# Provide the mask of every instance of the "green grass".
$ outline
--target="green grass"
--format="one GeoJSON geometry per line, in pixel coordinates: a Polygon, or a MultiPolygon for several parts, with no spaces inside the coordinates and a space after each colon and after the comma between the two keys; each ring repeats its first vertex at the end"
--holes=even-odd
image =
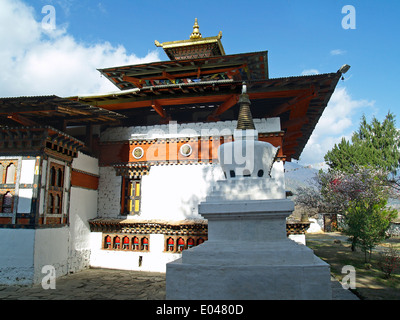
{"type": "MultiPolygon", "coordinates": [[[[370,266],[366,266],[364,259],[364,253],[358,249],[355,252],[351,251],[350,244],[342,238],[344,237],[339,233],[331,233],[327,234],[306,234],[307,246],[314,250],[314,253],[323,260],[330,264],[332,273],[340,282],[346,274],[342,274],[342,268],[346,265],[352,265],[356,270],[356,287],[355,292],[361,299],[376,300],[400,300],[400,270],[395,271],[390,279],[385,279],[384,274],[378,267],[379,252],[374,251],[371,257],[370,266]],[[335,243],[334,240],[340,238],[340,243],[335,243]]],[[[392,238],[381,244],[383,247],[392,244],[396,249],[400,250],[400,238],[392,238]]]]}

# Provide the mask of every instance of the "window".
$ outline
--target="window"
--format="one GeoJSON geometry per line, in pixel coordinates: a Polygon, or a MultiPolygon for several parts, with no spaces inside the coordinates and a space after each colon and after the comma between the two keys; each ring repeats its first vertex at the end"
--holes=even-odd
{"type": "Polygon", "coordinates": [[[194,242],[193,238],[189,238],[187,241],[187,248],[189,249],[194,246],[194,242]]]}
{"type": "Polygon", "coordinates": [[[141,242],[142,244],[142,248],[140,248],[144,251],[148,251],[149,249],[149,241],[147,237],[143,237],[141,242]]]}
{"type": "Polygon", "coordinates": [[[167,244],[167,251],[173,252],[174,250],[174,239],[170,237],[169,239],[168,237],[167,244]]]}
{"type": "Polygon", "coordinates": [[[0,184],[3,184],[4,179],[3,178],[4,172],[4,168],[2,164],[0,162],[0,184]]]}
{"type": "Polygon", "coordinates": [[[56,185],[59,187],[63,187],[63,175],[64,173],[62,169],[60,168],[58,168],[56,177],[57,177],[56,185]]]}
{"type": "Polygon", "coordinates": [[[141,188],[141,179],[133,179],[123,178],[123,184],[121,209],[121,213],[125,215],[138,215],[140,212],[141,188]]]}
{"type": "Polygon", "coordinates": [[[178,249],[179,251],[183,251],[185,247],[185,241],[181,238],[179,238],[177,244],[178,242],[178,249]]]}
{"type": "Polygon", "coordinates": [[[111,236],[109,235],[107,235],[104,240],[105,240],[104,242],[104,246],[102,246],[106,249],[110,249],[111,247],[111,236]]]}
{"type": "Polygon", "coordinates": [[[123,236],[123,241],[122,248],[125,250],[129,249],[129,237],[125,236],[124,238],[123,236]]]}
{"type": "Polygon", "coordinates": [[[48,199],[48,211],[49,213],[53,213],[54,211],[54,197],[50,192],[48,199]]]}
{"type": "Polygon", "coordinates": [[[114,239],[114,249],[120,249],[120,238],[119,236],[115,236],[114,239]]]}
{"type": "Polygon", "coordinates": [[[3,184],[15,184],[16,182],[16,177],[17,165],[18,161],[16,160],[4,160],[0,161],[0,185],[3,184]]]}
{"type": "Polygon", "coordinates": [[[201,235],[193,236],[169,236],[165,235],[164,237],[165,245],[164,251],[166,252],[173,253],[179,253],[186,249],[189,249],[193,247],[202,243],[207,240],[207,236],[199,236],[201,235]]]}
{"type": "Polygon", "coordinates": [[[12,214],[14,209],[15,187],[16,181],[18,160],[13,160],[5,159],[0,161],[0,212],[3,213],[12,214]]]}
{"type": "Polygon", "coordinates": [[[138,237],[134,237],[133,240],[132,250],[139,250],[139,241],[138,237]]]}
{"type": "Polygon", "coordinates": [[[64,166],[59,164],[54,163],[50,163],[49,178],[48,192],[48,196],[47,213],[52,214],[62,214],[63,190],[64,166]]]}
{"type": "Polygon", "coordinates": [[[101,247],[104,249],[109,250],[127,251],[130,252],[134,251],[137,252],[141,252],[145,251],[146,252],[150,250],[149,245],[149,235],[135,235],[131,236],[124,234],[103,234],[103,242],[101,247]]]}
{"type": "Polygon", "coordinates": [[[2,207],[2,212],[5,213],[12,213],[13,197],[13,196],[9,191],[3,196],[2,207]]]}
{"type": "Polygon", "coordinates": [[[61,198],[58,194],[55,196],[54,209],[54,213],[57,214],[61,213],[61,198]]]}
{"type": "Polygon", "coordinates": [[[15,163],[10,163],[6,170],[5,184],[15,184],[15,178],[16,168],[14,164],[15,163]]]}

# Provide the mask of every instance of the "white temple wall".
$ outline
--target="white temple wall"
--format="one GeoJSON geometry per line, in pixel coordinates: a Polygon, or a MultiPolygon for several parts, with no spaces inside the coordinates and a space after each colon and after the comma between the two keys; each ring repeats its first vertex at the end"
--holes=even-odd
{"type": "Polygon", "coordinates": [[[122,176],[116,176],[116,170],[112,167],[100,167],[99,170],[100,179],[99,177],[98,198],[98,213],[99,217],[105,217],[103,218],[117,217],[120,215],[121,205],[121,192],[122,176]]]}
{"type": "MultiPolygon", "coordinates": [[[[220,167],[214,164],[212,165],[174,165],[152,166],[148,175],[143,175],[142,180],[141,213],[132,217],[128,217],[128,219],[145,220],[153,220],[176,221],[188,219],[203,219],[198,214],[197,207],[198,203],[203,200],[215,181],[223,178],[223,173],[220,167]]],[[[99,217],[116,218],[120,216],[121,196],[121,188],[122,178],[115,175],[115,169],[111,167],[100,167],[99,195],[98,204],[99,217]]]]}
{"type": "MultiPolygon", "coordinates": [[[[33,159],[25,159],[21,161],[21,171],[19,183],[20,184],[32,185],[33,183],[35,171],[35,163],[36,161],[34,157],[33,159]]],[[[22,189],[19,189],[18,196],[18,213],[31,213],[31,205],[32,201],[33,189],[31,188],[26,188],[22,189]]]]}
{"type": "Polygon", "coordinates": [[[90,230],[88,220],[97,217],[97,190],[89,190],[81,188],[72,187],[71,190],[70,217],[70,234],[69,257],[69,268],[68,272],[75,272],[89,267],[90,261],[90,230]]]}
{"type": "Polygon", "coordinates": [[[68,270],[68,256],[70,237],[69,227],[64,227],[57,228],[35,229],[34,255],[34,272],[33,283],[40,283],[46,274],[41,272],[44,265],[48,265],[54,267],[56,273],[56,277],[67,274],[68,270]]]}
{"type": "Polygon", "coordinates": [[[175,260],[181,257],[181,253],[171,253],[163,252],[164,248],[164,234],[150,234],[149,238],[150,248],[149,252],[116,251],[114,250],[104,250],[100,247],[102,242],[102,238],[103,234],[100,232],[92,232],[91,234],[92,248],[90,260],[90,266],[93,267],[128,270],[154,272],[165,272],[167,263],[175,260]]]}
{"type": "Polygon", "coordinates": [[[34,250],[35,230],[29,229],[10,229],[4,228],[0,230],[0,241],[2,244],[0,247],[0,285],[7,285],[16,284],[27,285],[31,284],[34,272],[34,250]]]}
{"type": "MultiPolygon", "coordinates": [[[[75,272],[89,267],[91,243],[90,238],[90,229],[88,220],[95,218],[97,215],[97,205],[98,191],[81,187],[72,186],[71,189],[69,213],[70,220],[69,233],[70,238],[69,242],[69,263],[68,272],[75,272]]],[[[73,160],[71,167],[74,169],[93,174],[98,175],[99,173],[98,159],[86,155],[79,152],[78,157],[73,160]]]]}
{"type": "Polygon", "coordinates": [[[152,220],[154,219],[167,221],[171,220],[176,221],[190,219],[203,219],[198,213],[198,205],[200,201],[204,200],[214,183],[218,180],[223,178],[223,173],[221,169],[218,165],[206,164],[208,165],[178,165],[156,166],[151,167],[149,174],[142,177],[142,185],[141,214],[134,219],[152,220]]]}
{"type": "Polygon", "coordinates": [[[71,165],[72,169],[76,169],[90,173],[97,175],[99,174],[98,158],[91,157],[80,152],[78,152],[78,157],[73,159],[72,163],[71,165]]]}

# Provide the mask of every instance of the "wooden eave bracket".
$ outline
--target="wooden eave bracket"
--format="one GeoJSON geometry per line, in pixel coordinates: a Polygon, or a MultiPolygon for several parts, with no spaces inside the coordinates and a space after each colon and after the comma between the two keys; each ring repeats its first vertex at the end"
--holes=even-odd
{"type": "Polygon", "coordinates": [[[233,95],[232,95],[217,108],[209,117],[211,119],[217,118],[220,115],[228,110],[235,105],[236,105],[239,100],[240,95],[239,94],[235,94],[233,95]]]}
{"type": "Polygon", "coordinates": [[[298,118],[285,121],[284,120],[281,124],[281,128],[284,129],[288,129],[288,133],[290,129],[297,126],[305,124],[309,122],[309,120],[307,116],[303,116],[303,117],[298,118]]]}
{"type": "Polygon", "coordinates": [[[151,107],[163,118],[167,118],[167,114],[163,107],[160,104],[157,100],[153,100],[151,103],[151,107]]]}
{"type": "Polygon", "coordinates": [[[12,120],[25,126],[39,126],[39,124],[17,113],[13,113],[9,115],[6,117],[12,120]]]}
{"type": "Polygon", "coordinates": [[[313,84],[308,91],[307,89],[302,95],[298,96],[297,96],[282,104],[273,110],[273,111],[268,115],[273,117],[279,115],[289,110],[293,109],[293,107],[302,102],[309,99],[316,97],[318,93],[318,90],[313,84]]]}

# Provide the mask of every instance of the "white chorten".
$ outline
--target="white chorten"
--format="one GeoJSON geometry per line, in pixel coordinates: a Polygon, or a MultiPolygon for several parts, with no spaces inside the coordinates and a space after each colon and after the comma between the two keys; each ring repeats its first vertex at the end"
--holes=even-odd
{"type": "Polygon", "coordinates": [[[182,252],[182,258],[167,264],[166,287],[167,299],[241,300],[248,299],[332,299],[329,265],[314,255],[312,249],[288,239],[286,232],[286,219],[293,211],[294,205],[291,200],[286,199],[283,180],[270,178],[270,172],[278,149],[266,142],[259,141],[250,113],[250,102],[244,89],[239,101],[240,107],[238,126],[234,136],[235,141],[221,145],[219,151],[219,161],[227,179],[218,181],[204,202],[199,204],[199,213],[208,220],[208,241],[198,246],[182,252]]]}

